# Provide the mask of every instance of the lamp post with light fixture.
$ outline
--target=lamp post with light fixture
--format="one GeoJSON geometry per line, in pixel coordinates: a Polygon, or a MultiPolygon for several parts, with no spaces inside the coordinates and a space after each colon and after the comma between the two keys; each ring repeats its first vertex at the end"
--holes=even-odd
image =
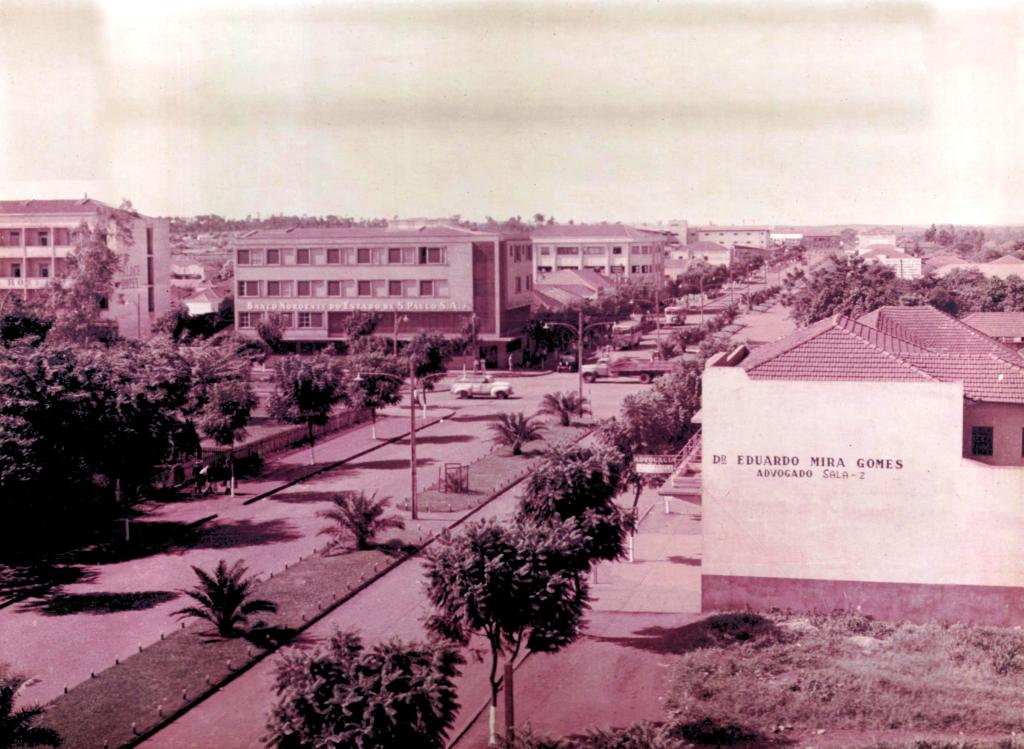
{"type": "Polygon", "coordinates": [[[585,326],[583,320],[583,310],[581,306],[578,310],[578,321],[575,327],[567,323],[553,321],[544,323],[544,329],[550,329],[553,327],[561,327],[571,331],[576,334],[577,338],[578,360],[578,387],[581,404],[584,397],[583,383],[584,383],[582,370],[584,359],[584,336],[587,331],[600,326],[612,325],[615,323],[609,322],[599,322],[591,323],[585,326]]]}
{"type": "MultiPolygon", "coordinates": [[[[422,388],[432,378],[446,376],[446,372],[437,373],[420,377],[416,377],[414,361],[410,356],[408,378],[410,385],[409,410],[410,422],[410,508],[412,521],[418,519],[417,496],[416,432],[416,405],[415,396],[418,386],[422,388]]],[[[358,372],[354,381],[358,383],[362,381],[364,377],[381,377],[390,379],[399,383],[404,382],[404,378],[390,373],[380,372],[358,372]]]]}

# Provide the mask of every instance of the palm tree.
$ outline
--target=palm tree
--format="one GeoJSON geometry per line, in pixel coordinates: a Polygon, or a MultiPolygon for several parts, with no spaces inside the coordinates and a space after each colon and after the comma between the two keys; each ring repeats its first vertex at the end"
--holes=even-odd
{"type": "Polygon", "coordinates": [[[581,398],[577,392],[573,391],[562,392],[559,391],[545,395],[537,414],[558,416],[562,426],[568,426],[573,415],[583,416],[591,412],[586,398],[581,398]]]}
{"type": "Polygon", "coordinates": [[[61,745],[61,739],[58,733],[52,729],[34,726],[34,722],[44,711],[42,707],[36,706],[14,710],[14,698],[23,682],[21,679],[0,679],[0,747],[32,747],[45,746],[56,747],[61,745]]]}
{"type": "Polygon", "coordinates": [[[543,425],[536,423],[534,416],[528,417],[522,412],[516,413],[503,413],[498,415],[498,422],[488,426],[494,434],[493,441],[498,444],[510,447],[513,455],[520,455],[524,444],[529,441],[539,439],[544,430],[543,425]]]}
{"type": "Polygon", "coordinates": [[[384,531],[392,529],[403,529],[405,524],[403,519],[395,515],[384,516],[390,498],[384,497],[378,500],[375,492],[368,497],[363,491],[335,495],[332,499],[333,505],[330,509],[318,512],[318,516],[332,521],[332,525],[325,527],[319,534],[331,536],[331,547],[342,546],[351,539],[355,544],[356,549],[363,550],[371,548],[374,537],[384,531]]]}
{"type": "Polygon", "coordinates": [[[178,616],[203,619],[213,624],[221,637],[231,637],[237,634],[236,626],[244,623],[250,615],[261,612],[277,612],[277,605],[270,601],[251,597],[253,587],[256,581],[255,577],[246,577],[247,569],[240,560],[230,567],[221,559],[212,575],[196,566],[192,567],[200,582],[195,588],[183,592],[198,604],[173,612],[178,616]]]}
{"type": "Polygon", "coordinates": [[[674,358],[677,354],[677,347],[671,338],[662,338],[657,341],[656,352],[661,359],[666,360],[674,358]]]}

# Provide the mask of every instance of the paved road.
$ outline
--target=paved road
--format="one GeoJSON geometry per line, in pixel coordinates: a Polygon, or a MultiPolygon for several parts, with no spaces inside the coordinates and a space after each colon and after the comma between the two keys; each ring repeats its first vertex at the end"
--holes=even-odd
{"type": "MultiPolygon", "coordinates": [[[[86,563],[64,570],[80,578],[40,596],[0,609],[0,660],[33,680],[20,697],[25,702],[45,702],[60,694],[65,684],[71,687],[113,664],[115,658],[127,656],[177,626],[172,613],[183,605],[179,590],[193,584],[191,565],[210,567],[220,559],[244,559],[253,573],[268,573],[313,552],[325,540],[317,535],[324,522],[315,516],[335,491],[370,487],[398,499],[409,496],[408,441],[403,439],[265,500],[246,506],[242,500],[281,482],[279,478],[242,483],[239,498],[220,497],[155,506],[135,529],[136,537],[171,532],[181,539],[184,524],[215,513],[218,517],[178,545],[121,561],[86,563]]],[[[483,400],[458,401],[445,392],[429,395],[431,413],[454,410],[455,416],[422,431],[417,444],[421,488],[436,480],[436,465],[454,459],[467,463],[491,449],[487,424],[495,413],[514,410],[534,411],[545,392],[576,387],[573,374],[514,378],[516,397],[508,401],[483,400]]],[[[372,445],[369,426],[361,426],[317,445],[318,461],[335,461],[372,445]]],[[[603,384],[594,385],[597,416],[612,415],[624,394],[640,387],[637,383],[603,384]]],[[[289,476],[306,467],[308,448],[279,457],[273,467],[277,476],[289,476]]],[[[379,437],[395,436],[408,428],[407,410],[391,409],[378,426],[379,437]]],[[[448,522],[440,519],[422,521],[423,528],[448,522]]]]}
{"type": "MultiPolygon", "coordinates": [[[[276,656],[263,662],[144,743],[150,749],[160,747],[175,748],[216,746],[220,749],[230,749],[257,746],[263,731],[263,721],[272,699],[272,687],[276,656]]],[[[305,632],[298,647],[309,647],[325,639],[338,628],[357,630],[368,642],[398,636],[406,640],[424,637],[422,621],[427,609],[422,589],[423,568],[420,559],[412,559],[400,565],[305,632]]],[[[463,711],[458,720],[461,725],[467,724],[489,692],[485,664],[472,662],[467,664],[460,679],[459,690],[463,711]]],[[[615,414],[623,397],[641,386],[634,383],[596,383],[595,415],[600,418],[615,414]]],[[[553,389],[564,389],[574,376],[565,374],[515,382],[516,389],[527,394],[525,398],[539,397],[553,389]]],[[[483,508],[475,517],[506,517],[514,509],[519,490],[512,490],[483,508]]]]}

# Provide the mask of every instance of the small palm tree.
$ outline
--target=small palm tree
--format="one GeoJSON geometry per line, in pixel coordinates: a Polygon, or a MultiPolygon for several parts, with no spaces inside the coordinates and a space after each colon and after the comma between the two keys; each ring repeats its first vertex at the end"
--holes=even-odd
{"type": "Polygon", "coordinates": [[[568,426],[572,416],[577,415],[581,417],[591,412],[586,398],[582,398],[576,391],[559,392],[549,393],[544,396],[538,414],[558,416],[562,426],[568,426]]]}
{"type": "Polygon", "coordinates": [[[270,601],[251,597],[256,577],[246,576],[247,569],[240,560],[230,567],[221,559],[212,575],[197,566],[192,567],[200,582],[194,589],[182,591],[198,604],[174,612],[177,616],[203,619],[213,624],[221,637],[231,637],[237,634],[237,626],[243,624],[250,615],[261,612],[277,612],[277,605],[270,601]]]}
{"type": "Polygon", "coordinates": [[[524,444],[529,441],[538,440],[544,431],[543,425],[537,423],[534,416],[527,417],[522,411],[515,413],[503,413],[498,415],[498,421],[488,426],[494,434],[492,440],[497,444],[511,447],[513,455],[520,455],[524,444]]]}
{"type": "Polygon", "coordinates": [[[657,341],[656,352],[659,357],[664,360],[668,360],[674,358],[679,353],[675,342],[670,338],[661,338],[657,341]]]}
{"type": "Polygon", "coordinates": [[[332,525],[325,527],[319,534],[331,536],[331,548],[342,546],[353,540],[356,549],[363,550],[371,548],[373,539],[381,532],[392,529],[403,529],[405,524],[403,519],[395,515],[383,515],[388,507],[390,498],[384,497],[378,500],[375,492],[368,497],[363,491],[335,495],[332,500],[333,505],[330,509],[318,512],[318,516],[332,521],[332,525]]]}
{"type": "Polygon", "coordinates": [[[42,707],[36,706],[14,710],[14,699],[23,681],[19,679],[0,679],[0,747],[34,747],[45,746],[56,747],[61,745],[61,738],[54,730],[33,725],[36,719],[44,712],[42,707]]]}

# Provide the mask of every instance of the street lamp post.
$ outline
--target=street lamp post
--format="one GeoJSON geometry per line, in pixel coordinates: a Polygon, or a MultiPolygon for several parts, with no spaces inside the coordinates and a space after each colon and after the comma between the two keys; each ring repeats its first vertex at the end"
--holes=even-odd
{"type": "Polygon", "coordinates": [[[393,333],[393,352],[396,356],[398,353],[398,339],[397,341],[398,330],[400,323],[408,321],[408,315],[403,315],[399,316],[397,312],[393,313],[394,318],[393,333]]]}
{"type": "MultiPolygon", "coordinates": [[[[443,377],[447,373],[438,373],[417,379],[413,360],[410,356],[408,377],[410,385],[409,410],[410,422],[410,502],[411,520],[418,520],[417,493],[416,433],[416,409],[415,394],[418,386],[423,387],[432,377],[443,377]]],[[[361,382],[364,376],[383,377],[402,383],[404,379],[391,373],[377,372],[358,373],[354,381],[361,382]]]]}
{"type": "Polygon", "coordinates": [[[601,326],[614,324],[610,322],[597,322],[584,326],[583,319],[583,311],[581,306],[578,311],[578,322],[575,328],[568,323],[558,322],[548,322],[544,324],[545,329],[549,329],[553,327],[562,327],[575,333],[577,337],[578,363],[578,385],[580,401],[582,402],[584,397],[583,386],[584,381],[582,369],[584,358],[584,335],[589,330],[601,326]]]}

